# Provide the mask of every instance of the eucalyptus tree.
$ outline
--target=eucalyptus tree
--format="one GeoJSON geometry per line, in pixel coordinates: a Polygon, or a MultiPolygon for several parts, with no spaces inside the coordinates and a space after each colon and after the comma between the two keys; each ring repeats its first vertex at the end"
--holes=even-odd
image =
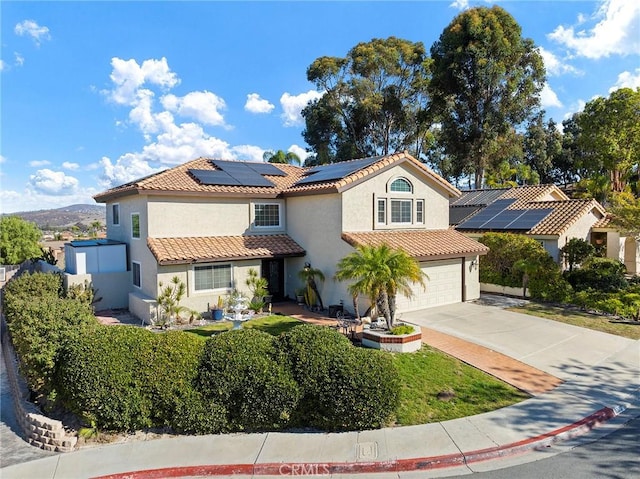
{"type": "Polygon", "coordinates": [[[557,157],[559,157],[562,151],[562,135],[558,129],[553,119],[549,119],[545,123],[542,111],[531,120],[523,136],[523,162],[533,170],[539,176],[540,182],[546,184],[555,182],[556,178],[554,174],[554,163],[557,157]]]}
{"type": "Polygon", "coordinates": [[[521,28],[511,15],[499,6],[490,8],[482,7],[469,9],[454,18],[431,48],[432,74],[429,88],[435,119],[442,124],[442,141],[446,152],[458,166],[457,168],[473,175],[476,188],[482,186],[485,169],[511,156],[514,143],[514,131],[524,124],[539,107],[539,95],[545,80],[545,71],[543,61],[532,40],[521,37],[521,28]]]}
{"type": "Polygon", "coordinates": [[[388,154],[407,149],[419,157],[422,145],[421,139],[429,127],[426,116],[429,61],[422,43],[391,37],[385,39],[374,39],[366,43],[360,43],[351,49],[344,58],[324,56],[316,59],[307,70],[307,79],[314,83],[323,96],[309,104],[302,112],[305,122],[303,137],[314,153],[314,162],[320,164],[346,160],[354,158],[388,154]]]}

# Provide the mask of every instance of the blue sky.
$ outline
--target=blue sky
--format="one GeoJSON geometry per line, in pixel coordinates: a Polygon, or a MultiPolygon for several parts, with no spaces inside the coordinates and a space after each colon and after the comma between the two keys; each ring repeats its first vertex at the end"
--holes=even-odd
{"type": "Polygon", "coordinates": [[[455,16],[469,6],[500,4],[521,24],[523,36],[533,39],[544,57],[549,78],[541,99],[548,116],[559,123],[597,96],[607,96],[614,88],[640,86],[640,2],[632,0],[562,1],[446,1],[396,2],[242,2],[51,2],[1,1],[1,101],[0,212],[5,213],[58,207],[76,203],[94,203],[91,196],[108,188],[200,156],[260,161],[265,150],[283,149],[304,155],[300,109],[319,94],[306,79],[306,68],[319,56],[343,56],[358,43],[391,36],[422,42],[428,50],[455,16]]]}

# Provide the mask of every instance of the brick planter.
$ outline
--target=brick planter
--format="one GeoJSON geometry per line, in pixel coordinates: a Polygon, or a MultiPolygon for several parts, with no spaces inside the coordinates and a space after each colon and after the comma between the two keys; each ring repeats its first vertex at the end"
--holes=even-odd
{"type": "Polygon", "coordinates": [[[419,327],[414,326],[414,332],[409,334],[401,335],[396,335],[390,334],[385,330],[369,330],[365,329],[362,334],[362,345],[366,347],[394,352],[414,352],[420,349],[422,344],[422,334],[419,327]]]}

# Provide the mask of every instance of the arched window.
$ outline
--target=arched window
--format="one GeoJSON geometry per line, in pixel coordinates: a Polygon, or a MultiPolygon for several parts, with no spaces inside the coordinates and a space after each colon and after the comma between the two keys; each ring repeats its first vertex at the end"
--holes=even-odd
{"type": "Polygon", "coordinates": [[[403,178],[397,178],[391,183],[390,188],[390,192],[399,192],[412,193],[412,184],[407,180],[403,178]]]}

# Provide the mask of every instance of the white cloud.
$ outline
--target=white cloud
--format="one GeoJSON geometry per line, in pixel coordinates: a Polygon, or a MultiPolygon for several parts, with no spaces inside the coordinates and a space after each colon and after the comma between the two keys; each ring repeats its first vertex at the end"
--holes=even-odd
{"type": "Polygon", "coordinates": [[[14,52],[14,56],[15,60],[14,62],[16,66],[23,66],[24,62],[24,57],[18,52],[14,52]]]}
{"type": "Polygon", "coordinates": [[[120,157],[114,165],[108,157],[103,157],[100,161],[100,166],[104,169],[99,179],[99,184],[105,188],[109,188],[116,185],[120,185],[151,174],[160,171],[165,168],[152,168],[147,161],[142,160],[132,153],[128,153],[120,157]]]}
{"type": "Polygon", "coordinates": [[[66,161],[62,163],[62,168],[73,171],[79,170],[80,166],[78,163],[72,162],[66,162],[66,161]]]}
{"type": "Polygon", "coordinates": [[[4,71],[8,68],[7,67],[6,63],[2,60],[0,58],[0,71],[4,71]]]}
{"type": "Polygon", "coordinates": [[[14,31],[17,35],[22,36],[26,36],[31,37],[39,47],[41,40],[48,40],[51,38],[48,27],[39,25],[33,20],[25,20],[15,25],[14,31]]]}
{"type": "Polygon", "coordinates": [[[547,50],[542,47],[539,47],[538,50],[543,59],[546,71],[549,76],[557,76],[568,73],[576,75],[581,75],[584,73],[569,64],[563,62],[555,55],[551,52],[547,50]]]}
{"type": "Polygon", "coordinates": [[[2,155],[0,155],[0,164],[2,164],[6,162],[6,157],[2,155]]]}
{"type": "Polygon", "coordinates": [[[34,160],[29,162],[29,166],[32,167],[39,167],[46,166],[51,164],[50,161],[44,160],[34,160]]]}
{"type": "Polygon", "coordinates": [[[619,74],[616,82],[614,86],[609,89],[609,93],[610,93],[621,88],[630,88],[635,89],[640,87],[640,68],[637,68],[634,73],[626,71],[619,74]]]}
{"type": "Polygon", "coordinates": [[[213,93],[206,91],[193,91],[182,97],[178,97],[172,94],[166,95],[161,99],[163,107],[182,116],[194,119],[205,124],[217,126],[225,126],[224,119],[220,111],[226,109],[226,105],[223,99],[213,93]]]}
{"type": "Polygon", "coordinates": [[[306,159],[311,153],[308,152],[303,148],[295,144],[292,144],[287,151],[296,154],[300,159],[303,165],[306,159]]]}
{"type": "Polygon", "coordinates": [[[304,123],[303,119],[301,115],[301,110],[305,108],[309,102],[322,97],[323,93],[318,92],[315,90],[309,90],[307,92],[294,96],[286,92],[281,96],[280,101],[283,111],[282,117],[284,126],[288,127],[293,126],[298,126],[304,123]]]}
{"type": "Polygon", "coordinates": [[[96,204],[92,198],[98,191],[94,188],[79,188],[72,193],[52,194],[48,194],[40,192],[34,189],[32,185],[28,184],[23,191],[5,190],[0,190],[0,213],[11,213],[23,211],[30,211],[67,206],[71,204],[96,204]]]}
{"type": "Polygon", "coordinates": [[[459,10],[464,10],[468,8],[469,6],[469,0],[455,0],[448,6],[450,7],[459,10]]]}
{"type": "Polygon", "coordinates": [[[570,106],[567,111],[563,117],[563,120],[570,119],[568,118],[572,117],[575,113],[583,111],[586,104],[585,100],[579,99],[571,105],[570,106]]]}
{"type": "Polygon", "coordinates": [[[546,82],[540,94],[541,104],[542,108],[547,108],[551,107],[560,108],[563,106],[561,102],[558,98],[556,94],[546,82]]]}
{"type": "Polygon", "coordinates": [[[29,180],[29,184],[37,193],[57,195],[66,194],[72,194],[76,192],[79,184],[78,180],[74,177],[65,175],[65,172],[58,172],[47,169],[43,169],[37,171],[34,175],[30,175],[29,180]]]}
{"type": "Polygon", "coordinates": [[[110,61],[113,69],[110,77],[115,86],[114,90],[108,90],[104,91],[113,102],[120,104],[134,106],[138,101],[138,90],[145,84],[155,85],[163,89],[169,89],[179,84],[180,80],[175,73],[171,71],[164,57],[159,60],[151,59],[145,60],[140,66],[134,59],[126,60],[115,57],[110,61]]]}
{"type": "Polygon", "coordinates": [[[239,145],[233,147],[232,151],[237,154],[236,159],[250,161],[255,161],[264,162],[263,157],[265,150],[257,146],[249,145],[239,145]]]}
{"type": "Polygon", "coordinates": [[[561,44],[573,51],[577,55],[592,59],[607,57],[613,54],[619,55],[636,54],[640,53],[640,36],[638,32],[638,25],[640,21],[640,2],[632,0],[604,0],[592,19],[597,22],[591,29],[581,29],[577,31],[573,26],[567,27],[560,25],[552,33],[548,34],[548,38],[561,44]]]}
{"type": "Polygon", "coordinates": [[[256,93],[252,93],[247,95],[247,100],[244,107],[245,110],[250,112],[260,114],[269,113],[276,107],[265,99],[260,98],[260,95],[256,93]]]}

